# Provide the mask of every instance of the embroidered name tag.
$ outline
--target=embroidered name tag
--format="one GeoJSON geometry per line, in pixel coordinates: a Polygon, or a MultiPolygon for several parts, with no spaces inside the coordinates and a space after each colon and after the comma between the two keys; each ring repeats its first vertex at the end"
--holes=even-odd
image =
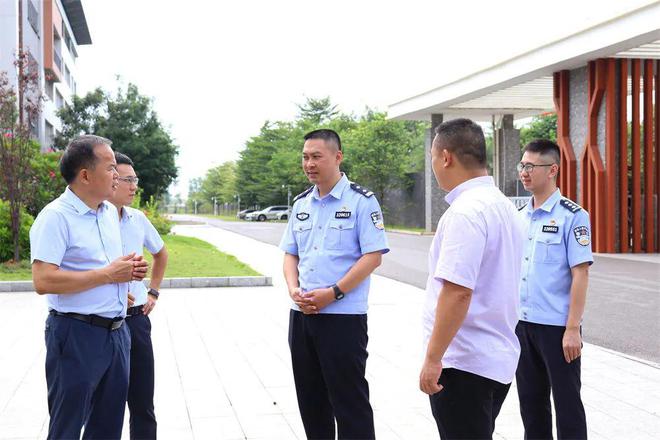
{"type": "Polygon", "coordinates": [[[543,225],[542,230],[542,232],[556,233],[559,231],[559,227],[558,226],[548,225],[543,225]]]}
{"type": "Polygon", "coordinates": [[[350,218],[351,216],[351,212],[349,211],[339,211],[335,212],[335,218],[342,219],[350,218]]]}
{"type": "Polygon", "coordinates": [[[297,214],[296,213],[296,218],[301,221],[303,221],[309,218],[309,213],[301,212],[297,214]]]}

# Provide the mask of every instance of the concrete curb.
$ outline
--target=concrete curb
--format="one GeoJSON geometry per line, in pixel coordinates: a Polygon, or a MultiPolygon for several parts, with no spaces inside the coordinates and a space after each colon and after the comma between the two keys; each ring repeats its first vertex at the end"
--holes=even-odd
{"type": "MultiPolygon", "coordinates": [[[[232,276],[228,277],[201,277],[179,278],[165,278],[161,284],[161,288],[204,288],[227,287],[253,287],[272,286],[272,277],[262,276],[232,276]]],[[[19,292],[27,292],[34,291],[34,287],[32,281],[0,281],[0,293],[19,292]]]]}

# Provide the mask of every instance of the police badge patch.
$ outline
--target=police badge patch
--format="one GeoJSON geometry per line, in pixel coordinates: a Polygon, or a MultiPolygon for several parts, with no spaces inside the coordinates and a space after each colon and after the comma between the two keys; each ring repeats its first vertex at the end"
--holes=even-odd
{"type": "Polygon", "coordinates": [[[307,220],[309,217],[309,213],[301,212],[297,214],[296,213],[296,218],[301,221],[307,220]]]}
{"type": "Polygon", "coordinates": [[[583,246],[588,246],[590,243],[590,234],[589,229],[585,226],[577,226],[579,227],[574,228],[574,232],[575,238],[578,243],[583,246]]]}
{"type": "Polygon", "coordinates": [[[375,211],[370,214],[372,221],[374,225],[377,229],[384,229],[384,225],[381,212],[377,211],[375,211]]]}

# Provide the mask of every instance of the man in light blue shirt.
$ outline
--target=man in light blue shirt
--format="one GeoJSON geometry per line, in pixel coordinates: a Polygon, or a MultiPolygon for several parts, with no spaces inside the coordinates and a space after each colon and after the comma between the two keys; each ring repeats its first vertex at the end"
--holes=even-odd
{"type": "Polygon", "coordinates": [[[128,282],[144,278],[147,268],[142,258],[132,254],[123,256],[116,208],[104,201],[111,196],[117,183],[116,164],[110,141],[97,136],[85,135],[74,139],[67,148],[60,162],[60,171],[68,186],[63,194],[44,208],[37,217],[30,231],[32,271],[35,288],[38,294],[47,294],[49,314],[46,324],[46,373],[50,419],[48,439],[79,438],[84,425],[86,438],[120,438],[127,392],[130,342],[128,330],[123,324],[127,306],[128,282]]]}
{"type": "Polygon", "coordinates": [[[154,394],[154,359],[149,315],[155,306],[159,296],[159,288],[165,273],[168,257],[164,243],[157,231],[142,211],[130,207],[136,194],[139,180],[133,167],[133,161],[127,156],[119,152],[115,152],[119,182],[113,195],[109,201],[116,207],[119,216],[123,253],[134,253],[141,256],[145,247],[154,256],[149,291],[142,281],[131,282],[129,290],[134,298],[134,305],[128,308],[126,322],[129,326],[131,337],[130,374],[128,397],[128,404],[130,415],[130,439],[156,439],[157,429],[153,400],[154,394]]]}
{"type": "Polygon", "coordinates": [[[559,439],[587,439],[585,410],[580,397],[581,379],[581,322],[585,306],[589,267],[593,262],[589,214],[570,199],[563,198],[556,184],[556,178],[559,171],[560,151],[556,143],[546,140],[535,140],[526,146],[518,169],[523,186],[533,194],[528,204],[520,210],[520,216],[528,227],[524,241],[520,293],[520,320],[516,330],[521,346],[521,355],[516,375],[521,414],[525,428],[525,438],[552,439],[552,415],[550,401],[551,390],[557,417],[557,435],[559,439]]]}
{"type": "Polygon", "coordinates": [[[373,413],[369,400],[369,390],[365,375],[367,355],[367,319],[369,276],[381,263],[382,254],[389,251],[380,207],[372,192],[348,180],[339,168],[343,158],[340,138],[335,131],[323,129],[307,133],[303,149],[303,170],[313,186],[295,198],[291,216],[280,245],[284,253],[284,274],[293,304],[290,314],[289,339],[298,403],[307,438],[335,438],[335,420],[339,438],[374,439],[373,413]]]}

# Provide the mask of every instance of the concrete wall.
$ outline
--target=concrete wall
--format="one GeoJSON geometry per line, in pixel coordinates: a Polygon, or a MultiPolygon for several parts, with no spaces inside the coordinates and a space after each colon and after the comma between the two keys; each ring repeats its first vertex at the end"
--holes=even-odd
{"type": "Polygon", "coordinates": [[[410,227],[425,228],[424,209],[425,190],[424,185],[424,172],[418,172],[410,175],[412,183],[410,187],[406,188],[391,188],[386,191],[385,198],[381,203],[384,213],[385,221],[386,225],[401,225],[410,227]]]}

